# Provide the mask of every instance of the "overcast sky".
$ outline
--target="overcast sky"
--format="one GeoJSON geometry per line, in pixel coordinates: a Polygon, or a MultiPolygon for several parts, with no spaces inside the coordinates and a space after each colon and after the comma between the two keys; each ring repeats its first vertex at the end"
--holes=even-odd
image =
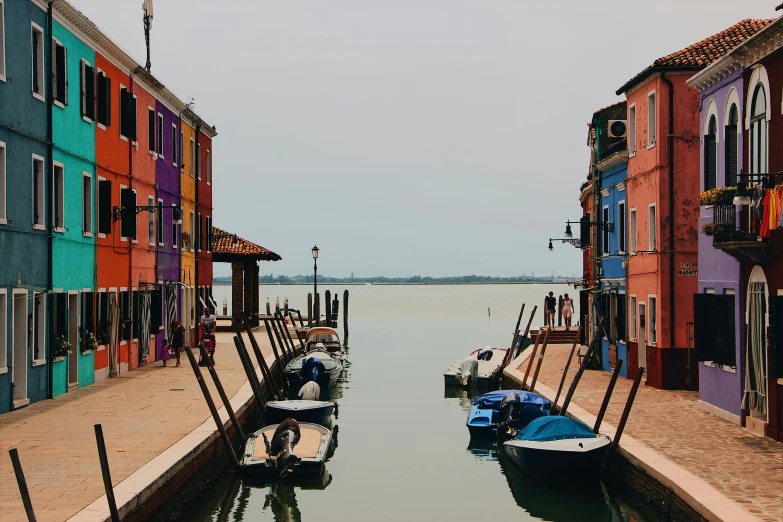
{"type": "MultiPolygon", "coordinates": [[[[261,273],[296,274],[312,271],[311,246],[320,246],[319,272],[333,276],[503,274],[581,274],[581,255],[572,246],[557,244],[555,252],[546,251],[548,237],[562,237],[566,219],[579,219],[578,190],[588,171],[587,125],[595,110],[620,100],[614,93],[622,84],[656,59],[722,30],[745,18],[772,18],[779,0],[718,1],[658,0],[653,4],[628,0],[556,1],[490,0],[301,0],[156,0],[152,33],[152,73],[181,99],[196,98],[196,111],[219,131],[214,143],[214,223],[281,254],[283,262],[261,264],[261,273]]],[[[70,0],[141,65],[145,58],[141,0],[70,0]]],[[[228,266],[215,265],[217,276],[229,273],[228,266]]]]}

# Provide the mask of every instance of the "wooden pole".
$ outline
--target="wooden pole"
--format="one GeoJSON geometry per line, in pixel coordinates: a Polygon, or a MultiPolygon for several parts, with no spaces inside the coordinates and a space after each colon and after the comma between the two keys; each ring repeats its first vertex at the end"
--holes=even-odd
{"type": "Polygon", "coordinates": [[[606,392],[594,426],[593,431],[595,434],[599,433],[600,427],[611,397],[614,388],[621,369],[623,365],[623,360],[618,360],[613,372],[606,392]]]}
{"type": "Polygon", "coordinates": [[[279,346],[282,354],[286,364],[291,360],[287,351],[287,347],[285,346],[277,329],[276,321],[275,316],[269,318],[268,325],[272,325],[272,330],[279,346]]]}
{"type": "Polygon", "coordinates": [[[256,399],[257,403],[260,406],[266,402],[266,398],[261,388],[261,386],[254,368],[250,360],[245,347],[238,335],[233,336],[235,346],[238,352],[244,370],[247,376],[256,399]]]}
{"type": "Polygon", "coordinates": [[[581,324],[578,329],[576,338],[574,340],[571,351],[565,366],[563,372],[557,392],[552,407],[556,407],[559,399],[567,374],[569,368],[578,343],[583,326],[581,324]]]}
{"type": "Polygon", "coordinates": [[[525,388],[525,384],[529,375],[532,366],[537,354],[540,341],[542,337],[542,332],[543,331],[539,330],[534,348],[532,353],[528,361],[528,365],[526,369],[522,383],[523,391],[525,388]]]}
{"type": "MultiPolygon", "coordinates": [[[[237,334],[239,337],[240,343],[247,354],[247,349],[241,334],[241,327],[244,327],[250,341],[253,352],[257,360],[263,376],[268,388],[272,390],[271,396],[282,399],[279,386],[270,369],[256,340],[250,324],[243,312],[239,312],[238,318],[240,322],[237,325],[237,334]]],[[[252,363],[250,365],[255,373],[252,363]]],[[[248,362],[250,360],[248,355],[248,362]]]]}
{"type": "Polygon", "coordinates": [[[343,318],[343,322],[344,336],[348,336],[348,308],[349,292],[347,288],[344,292],[343,303],[343,311],[344,309],[343,318]]]}
{"type": "Polygon", "coordinates": [[[564,417],[569,404],[576,390],[579,381],[587,366],[590,356],[598,343],[591,342],[579,368],[570,386],[565,399],[563,407],[561,408],[560,415],[564,417]]]}
{"type": "Polygon", "coordinates": [[[34,512],[28,488],[19,457],[18,452],[16,448],[10,448],[9,453],[23,503],[28,522],[36,522],[36,518],[34,512]]]}
{"type": "MultiPolygon", "coordinates": [[[[279,317],[280,322],[290,344],[294,358],[297,354],[297,350],[292,337],[283,317],[279,317]]],[[[295,326],[293,318],[291,318],[292,324],[295,326]]],[[[302,347],[301,340],[300,342],[300,348],[302,347]]]]}
{"type": "Polygon", "coordinates": [[[313,305],[314,309],[313,313],[314,315],[314,326],[320,326],[320,294],[315,292],[313,305]]]}
{"type": "Polygon", "coordinates": [[[548,329],[545,336],[538,359],[535,371],[533,375],[532,381],[529,387],[530,391],[534,391],[535,384],[537,381],[537,377],[538,377],[548,343],[548,339],[549,335],[552,330],[548,329]]]}
{"type": "Polygon", "coordinates": [[[281,318],[280,312],[276,312],[276,313],[273,319],[277,327],[277,331],[282,340],[284,346],[287,351],[287,354],[289,361],[294,359],[296,357],[294,347],[288,344],[288,340],[284,332],[287,330],[283,320],[281,318]]]}
{"type": "Polygon", "coordinates": [[[98,449],[100,463],[104,486],[112,522],[119,522],[120,520],[113,491],[113,487],[103,433],[101,424],[95,424],[94,427],[98,449]]]}
{"type": "Polygon", "coordinates": [[[520,351],[515,355],[516,358],[523,348],[525,343],[529,336],[529,332],[535,315],[537,310],[537,305],[535,305],[532,311],[524,333],[521,339],[518,343],[520,347],[520,351]]]}
{"type": "Polygon", "coordinates": [[[226,451],[231,458],[232,463],[236,469],[239,469],[240,465],[224,426],[221,420],[216,407],[212,399],[207,386],[204,380],[193,353],[190,347],[185,347],[185,351],[192,367],[198,383],[224,444],[226,451]]]}
{"type": "Polygon", "coordinates": [[[211,361],[205,349],[201,343],[198,344],[202,358],[206,363],[208,371],[214,383],[219,396],[240,439],[243,447],[246,441],[246,438],[238,420],[222,385],[211,361]]]}
{"type": "Polygon", "coordinates": [[[308,317],[308,327],[312,327],[313,309],[313,297],[312,293],[308,293],[307,303],[308,317]]]}
{"type": "Polygon", "coordinates": [[[284,366],[275,343],[271,329],[271,319],[266,316],[263,320],[265,325],[265,329],[267,332],[269,340],[273,350],[278,367],[282,370],[283,366],[284,366]]]}
{"type": "Polygon", "coordinates": [[[521,307],[520,311],[514,332],[511,345],[509,349],[506,353],[503,361],[500,368],[505,368],[509,364],[512,359],[512,354],[515,348],[519,335],[519,328],[522,318],[525,307],[525,303],[523,303],[521,307]]]}
{"type": "Polygon", "coordinates": [[[325,294],[325,308],[326,326],[330,327],[332,326],[331,321],[332,323],[331,310],[331,294],[330,290],[326,290],[324,296],[325,294]]]}
{"type": "Polygon", "coordinates": [[[613,440],[608,451],[603,464],[604,468],[606,468],[610,462],[619,445],[620,440],[625,428],[634,400],[643,377],[645,368],[640,367],[633,384],[630,392],[613,440]]]}
{"type": "Polygon", "coordinates": [[[304,326],[303,319],[299,310],[296,311],[300,323],[300,327],[304,330],[304,326]]]}

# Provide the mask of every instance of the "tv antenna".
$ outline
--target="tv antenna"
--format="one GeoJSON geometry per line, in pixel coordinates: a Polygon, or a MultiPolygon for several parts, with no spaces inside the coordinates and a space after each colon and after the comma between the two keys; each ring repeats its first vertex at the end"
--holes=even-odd
{"type": "Polygon", "coordinates": [[[142,6],[144,14],[143,18],[146,44],[146,63],[145,68],[147,72],[150,72],[151,67],[150,56],[150,32],[151,22],[153,18],[153,0],[142,0],[142,6]]]}

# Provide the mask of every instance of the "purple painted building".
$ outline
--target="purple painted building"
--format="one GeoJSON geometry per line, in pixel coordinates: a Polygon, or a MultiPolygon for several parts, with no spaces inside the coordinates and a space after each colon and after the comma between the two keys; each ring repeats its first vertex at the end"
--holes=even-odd
{"type": "MultiPolygon", "coordinates": [[[[702,350],[697,339],[700,405],[712,414],[738,425],[744,425],[742,401],[744,361],[741,339],[745,309],[741,267],[738,261],[721,250],[713,247],[712,226],[724,218],[714,215],[716,206],[701,204],[699,220],[698,266],[699,280],[695,306],[697,337],[699,330],[699,314],[708,304],[710,319],[703,323],[726,324],[720,340],[710,338],[711,349],[702,350]]],[[[700,138],[701,158],[700,187],[702,193],[715,187],[731,187],[737,185],[737,174],[742,165],[743,145],[742,127],[744,102],[743,69],[731,55],[727,55],[691,78],[687,83],[700,91],[700,138]]]]}

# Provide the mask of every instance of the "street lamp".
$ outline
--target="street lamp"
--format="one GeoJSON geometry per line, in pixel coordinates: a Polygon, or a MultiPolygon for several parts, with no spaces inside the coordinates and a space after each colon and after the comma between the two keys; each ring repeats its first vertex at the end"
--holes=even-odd
{"type": "Polygon", "coordinates": [[[550,238],[548,246],[548,250],[550,251],[554,251],[554,250],[551,238],[550,238]]]}
{"type": "Polygon", "coordinates": [[[314,260],[314,296],[317,296],[317,261],[319,252],[319,248],[315,245],[312,249],[312,256],[314,260]]]}
{"type": "Polygon", "coordinates": [[[567,224],[564,236],[566,238],[572,238],[573,236],[571,227],[570,222],[567,222],[567,224]]]}

